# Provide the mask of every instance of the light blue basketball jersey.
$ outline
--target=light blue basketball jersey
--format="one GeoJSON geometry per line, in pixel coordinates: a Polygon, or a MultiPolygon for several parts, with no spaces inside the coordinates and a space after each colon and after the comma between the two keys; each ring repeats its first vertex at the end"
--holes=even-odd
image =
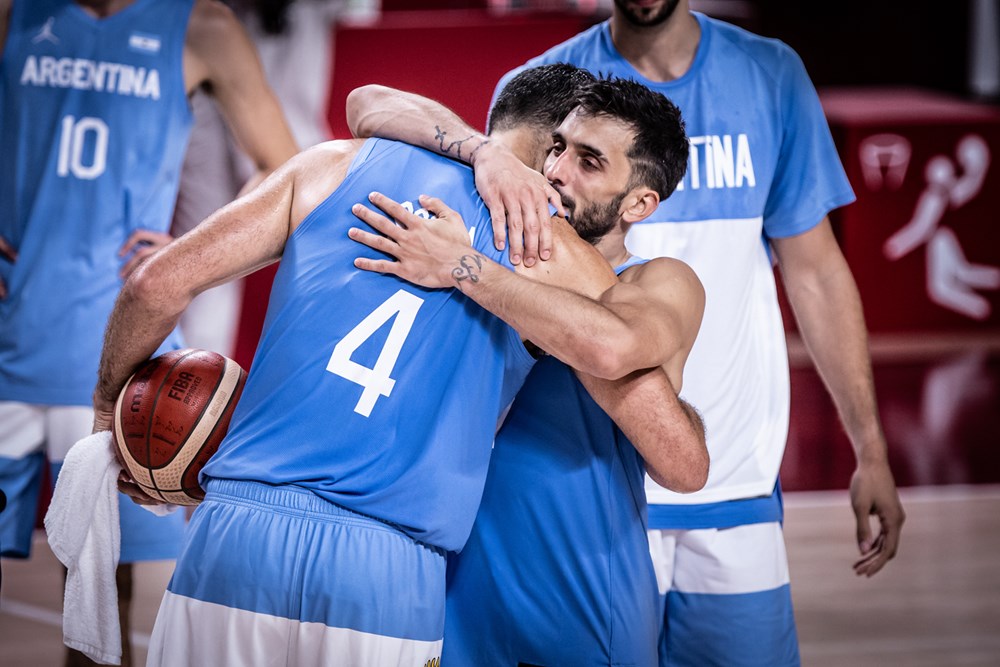
{"type": "Polygon", "coordinates": [[[289,239],[275,279],[261,341],[227,438],[202,473],[206,476],[302,486],[329,501],[396,526],[418,541],[455,551],[464,544],[478,507],[498,417],[522,382],[533,361],[514,330],[454,289],[423,289],[396,278],[360,271],[352,266],[356,256],[381,256],[347,238],[348,227],[361,224],[349,210],[375,189],[400,202],[415,202],[421,193],[436,195],[463,216],[478,252],[511,268],[505,254],[494,249],[488,211],[476,192],[470,168],[405,144],[371,139],[361,149],[343,183],[303,221],[289,239]]]}
{"type": "MultiPolygon", "coordinates": [[[[449,559],[448,592],[443,663],[455,665],[515,665],[521,662],[540,665],[656,665],[659,627],[658,595],[646,537],[646,502],[643,489],[644,463],[634,447],[578,381],[572,369],[552,357],[545,357],[534,366],[497,436],[480,510],[465,550],[449,559]]],[[[619,273],[637,260],[618,268],[619,273]]]]}
{"type": "Polygon", "coordinates": [[[0,69],[0,233],[20,254],[15,264],[0,260],[0,275],[7,285],[10,296],[0,302],[0,399],[43,404],[90,405],[106,321],[121,285],[119,248],[136,229],[168,230],[190,123],[183,74],[183,47],[192,0],[140,0],[104,20],[93,18],[71,0],[15,0],[0,69]]]}
{"type": "Polygon", "coordinates": [[[516,73],[528,67],[561,62],[570,63],[599,75],[631,79],[667,97],[680,108],[692,149],[687,172],[677,191],[662,203],[654,215],[639,224],[764,217],[764,231],[768,237],[792,236],[815,226],[829,210],[853,200],[853,194],[836,151],[816,93],[799,57],[785,43],[756,35],[693,11],[701,30],[701,41],[688,73],[676,80],[658,83],[644,77],[618,53],[612,41],[609,22],[603,22],[553,48],[504,76],[497,87],[497,94],[516,73]]]}
{"type": "Polygon", "coordinates": [[[680,186],[647,220],[633,226],[625,243],[632,253],[647,257],[671,256],[686,262],[698,275],[707,293],[703,323],[685,367],[683,396],[704,415],[712,465],[706,487],[695,494],[676,494],[646,480],[653,528],[715,527],[720,517],[707,506],[722,507],[731,520],[773,521],[780,512],[780,501],[774,489],[787,435],[790,389],[784,334],[767,240],[798,235],[815,227],[829,211],[853,200],[853,193],[842,168],[816,93],[798,56],[781,41],[763,38],[695,12],[701,39],[689,70],[674,81],[656,82],[643,77],[614,47],[608,22],[601,23],[548,51],[525,66],[566,61],[596,73],[635,80],[671,99],[681,110],[691,148],[687,172],[680,186]],[[751,506],[734,511],[731,502],[754,499],[751,506]]]}

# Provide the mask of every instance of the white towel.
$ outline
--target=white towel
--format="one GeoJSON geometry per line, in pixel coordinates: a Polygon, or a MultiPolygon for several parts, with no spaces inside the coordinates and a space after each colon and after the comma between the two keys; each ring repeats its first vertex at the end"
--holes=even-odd
{"type": "Polygon", "coordinates": [[[121,663],[122,649],[115,574],[120,552],[120,533],[117,479],[121,467],[113,453],[110,431],[94,434],[77,442],[69,451],[62,466],[44,522],[50,547],[55,555],[67,568],[63,615],[64,644],[82,652],[96,662],[117,665],[121,663]]]}

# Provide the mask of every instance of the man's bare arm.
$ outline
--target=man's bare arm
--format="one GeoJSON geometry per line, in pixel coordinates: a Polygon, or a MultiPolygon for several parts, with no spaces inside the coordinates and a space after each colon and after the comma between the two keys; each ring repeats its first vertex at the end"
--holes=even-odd
{"type": "MultiPolygon", "coordinates": [[[[683,322],[680,314],[674,311],[672,290],[680,288],[681,282],[697,286],[702,304],[704,293],[690,268],[683,274],[668,263],[673,260],[657,260],[642,266],[642,282],[636,277],[626,282],[616,282],[610,268],[596,250],[589,249],[593,259],[589,266],[572,266],[582,277],[603,269],[612,284],[597,300],[551,284],[546,284],[507,270],[473,250],[458,214],[433,197],[421,197],[422,207],[438,216],[430,221],[419,218],[388,198],[375,192],[370,200],[401,225],[359,204],[354,207],[355,214],[379,233],[375,234],[356,228],[349,231],[350,238],[395,257],[397,261],[359,258],[354,264],[360,268],[395,275],[426,287],[457,287],[476,302],[511,325],[526,338],[570,366],[602,378],[615,379],[639,369],[660,366],[675,358],[681,344],[678,326],[683,322]],[[648,286],[659,281],[663,286],[652,291],[648,286]]],[[[700,308],[693,328],[700,323],[700,308]]],[[[577,239],[582,248],[588,245],[577,239]]]]}
{"type": "Polygon", "coordinates": [[[111,410],[120,390],[137,365],[149,357],[175,326],[180,315],[193,297],[206,289],[249,273],[275,261],[280,257],[288,236],[308,213],[340,183],[358,147],[358,142],[329,142],[301,154],[276,171],[252,192],[216,212],[197,227],[146,261],[126,280],[107,325],[94,400],[96,415],[95,428],[109,427],[111,410]]]}
{"type": "Polygon", "coordinates": [[[425,97],[379,85],[369,85],[352,90],[347,99],[347,122],[353,134],[359,137],[375,136],[406,142],[473,165],[478,190],[491,213],[495,246],[503,250],[509,229],[510,256],[512,264],[519,265],[522,255],[525,265],[532,266],[537,258],[548,259],[552,248],[548,205],[552,203],[559,215],[565,217],[560,197],[540,172],[527,166],[507,148],[474,129],[447,107],[425,97]]]}
{"type": "MultiPolygon", "coordinates": [[[[480,305],[502,319],[538,346],[572,367],[603,378],[619,378],[637,369],[659,366],[672,356],[666,332],[650,335],[653,329],[673,326],[653,308],[639,326],[615,313],[618,299],[611,300],[612,306],[563,288],[545,284],[510,271],[473,250],[460,216],[433,197],[421,197],[420,204],[437,217],[430,220],[419,218],[388,198],[374,192],[370,201],[403,225],[397,225],[387,218],[359,204],[353,211],[379,234],[373,234],[357,228],[348,231],[352,239],[395,257],[397,261],[358,258],[354,263],[358,268],[396,275],[425,287],[456,287],[480,305]]],[[[592,248],[594,266],[603,266],[613,279],[613,273],[598,252],[592,248]]],[[[627,313],[632,318],[642,313],[634,310],[627,313]]],[[[582,276],[589,270],[585,267],[579,267],[582,276]]]]}
{"type": "Polygon", "coordinates": [[[857,467],[851,481],[850,494],[856,520],[857,542],[862,557],[853,565],[857,574],[871,576],[880,570],[896,553],[905,516],[888,462],[887,446],[878,415],[866,331],[859,293],[849,268],[833,235],[829,220],[825,218],[818,226],[800,235],[772,241],[792,308],[808,350],[835,403],[855,452],[857,467]],[[869,521],[872,515],[878,517],[880,533],[874,537],[869,521]]]}
{"type": "Polygon", "coordinates": [[[454,112],[437,102],[415,94],[375,84],[355,88],[348,96],[346,102],[346,115],[348,126],[355,136],[365,138],[376,136],[406,142],[432,150],[442,155],[471,165],[479,151],[489,144],[489,137],[470,126],[454,112]]]}
{"type": "Polygon", "coordinates": [[[454,213],[428,197],[420,204],[440,217],[426,222],[378,195],[372,199],[408,229],[402,229],[359,204],[354,212],[388,238],[352,229],[351,237],[395,257],[400,261],[358,259],[357,267],[391,273],[428,287],[458,286],[473,299],[507,321],[523,335],[575,369],[590,394],[627,435],[644,458],[649,474],[659,483],[680,493],[701,489],[708,476],[708,459],[703,426],[696,413],[677,398],[683,367],[700,325],[705,295],[698,280],[686,265],[674,260],[657,260],[626,270],[624,286],[595,248],[581,240],[564,220],[554,226],[556,246],[551,260],[529,268],[517,267],[518,276],[471,251],[464,225],[449,217],[454,213]],[[603,364],[618,357],[620,363],[638,365],[610,370],[603,364]],[[638,344],[639,350],[619,357],[621,349],[638,344]],[[644,289],[657,292],[653,299],[643,294],[644,289]],[[635,331],[643,340],[631,338],[635,331]],[[612,311],[619,308],[624,318],[612,311]]]}
{"type": "Polygon", "coordinates": [[[602,296],[601,303],[628,303],[627,309],[646,319],[655,308],[672,323],[664,334],[670,337],[669,357],[660,368],[637,370],[618,380],[599,379],[576,370],[578,378],[594,399],[622,430],[644,459],[647,473],[661,486],[680,493],[694,492],[702,488],[707,481],[709,464],[704,425],[696,410],[678,397],[685,363],[699,330],[704,308],[704,289],[687,264],[672,259],[658,259],[623,271],[619,285],[610,287],[602,296]],[[615,291],[628,290],[624,295],[615,291]]]}
{"type": "Polygon", "coordinates": [[[595,401],[616,423],[643,458],[647,472],[654,481],[663,487],[679,493],[689,493],[701,490],[707,481],[709,469],[709,458],[703,421],[694,408],[679,398],[662,368],[637,371],[619,380],[605,380],[577,372],[577,377],[595,401]]]}
{"type": "Polygon", "coordinates": [[[184,61],[186,85],[189,93],[201,85],[206,85],[218,104],[220,110],[235,138],[263,176],[275,169],[297,153],[299,149],[287,124],[279,102],[267,81],[255,47],[240,23],[229,8],[216,0],[197,0],[193,9],[186,38],[184,61]]]}

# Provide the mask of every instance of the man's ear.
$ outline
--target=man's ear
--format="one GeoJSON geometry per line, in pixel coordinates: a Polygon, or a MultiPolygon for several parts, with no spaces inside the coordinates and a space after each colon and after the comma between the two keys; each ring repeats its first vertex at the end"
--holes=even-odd
{"type": "Polygon", "coordinates": [[[648,188],[638,187],[630,191],[623,200],[621,215],[624,222],[631,224],[642,221],[654,212],[659,204],[660,200],[659,195],[654,191],[648,188]]]}

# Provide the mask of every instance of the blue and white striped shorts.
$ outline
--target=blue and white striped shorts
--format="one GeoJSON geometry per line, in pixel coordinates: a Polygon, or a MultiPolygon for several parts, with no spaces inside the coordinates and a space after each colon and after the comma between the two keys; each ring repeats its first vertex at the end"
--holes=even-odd
{"type": "Polygon", "coordinates": [[[660,639],[660,667],[703,666],[738,667],[794,667],[800,664],[797,636],[792,606],[787,560],[781,525],[778,521],[717,529],[649,530],[650,548],[664,606],[664,622],[660,639]]]}
{"type": "Polygon", "coordinates": [[[206,498],[192,516],[185,545],[157,616],[150,645],[148,665],[417,665],[434,664],[440,660],[445,610],[445,552],[417,542],[394,527],[332,504],[301,488],[230,480],[209,480],[206,498]]]}

